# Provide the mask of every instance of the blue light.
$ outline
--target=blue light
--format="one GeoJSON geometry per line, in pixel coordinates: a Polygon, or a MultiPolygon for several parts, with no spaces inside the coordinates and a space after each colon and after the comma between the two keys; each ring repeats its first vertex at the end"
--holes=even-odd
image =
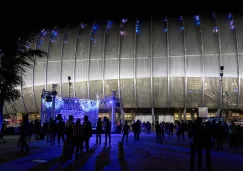
{"type": "Polygon", "coordinates": [[[92,37],[91,36],[90,40],[95,43],[96,43],[96,40],[92,37]]]}
{"type": "Polygon", "coordinates": [[[112,104],[112,101],[109,101],[110,104],[112,104]]]}
{"type": "Polygon", "coordinates": [[[45,36],[47,33],[48,32],[43,29],[41,32],[41,36],[45,36]]]}
{"type": "MultiPolygon", "coordinates": [[[[55,109],[59,109],[62,105],[63,107],[64,102],[61,97],[56,96],[55,105],[55,109]]],[[[52,108],[52,102],[46,102],[45,104],[46,108],[52,108]]]]}
{"type": "Polygon", "coordinates": [[[197,15],[194,17],[196,26],[200,26],[200,17],[197,15]]]}
{"type": "Polygon", "coordinates": [[[97,110],[99,103],[99,101],[98,100],[94,101],[90,100],[86,100],[80,99],[79,102],[81,108],[86,112],[88,112],[92,110],[97,110]]]}
{"type": "Polygon", "coordinates": [[[139,34],[140,33],[140,29],[139,24],[140,23],[138,19],[136,22],[136,33],[139,34]]]}
{"type": "Polygon", "coordinates": [[[43,29],[41,31],[41,36],[45,36],[47,32],[45,31],[47,30],[43,29]]]}
{"type": "Polygon", "coordinates": [[[234,30],[235,28],[235,26],[232,15],[230,12],[227,17],[228,17],[229,22],[229,26],[231,30],[234,30]]]}
{"type": "Polygon", "coordinates": [[[213,29],[213,32],[217,33],[218,31],[218,27],[216,25],[213,29]]]}
{"type": "Polygon", "coordinates": [[[180,30],[183,31],[184,29],[183,25],[182,27],[181,25],[180,30]]]}
{"type": "Polygon", "coordinates": [[[93,33],[98,29],[98,25],[97,24],[93,24],[92,29],[92,33],[93,33]]]}
{"type": "Polygon", "coordinates": [[[179,19],[181,22],[183,19],[183,17],[181,15],[179,19]]]}
{"type": "Polygon", "coordinates": [[[43,38],[39,38],[37,45],[39,48],[42,44],[43,46],[44,41],[43,38]]]}
{"type": "Polygon", "coordinates": [[[167,17],[165,17],[164,22],[164,32],[167,32],[168,31],[167,26],[167,21],[168,23],[167,17]]]}
{"type": "Polygon", "coordinates": [[[55,37],[58,35],[58,32],[55,30],[52,31],[52,36],[55,37]]]}
{"type": "Polygon", "coordinates": [[[232,14],[230,13],[229,12],[228,16],[227,16],[229,20],[232,20],[232,14]]]}
{"type": "Polygon", "coordinates": [[[112,21],[110,20],[109,19],[106,26],[106,30],[107,32],[111,29],[112,25],[112,21]]]}

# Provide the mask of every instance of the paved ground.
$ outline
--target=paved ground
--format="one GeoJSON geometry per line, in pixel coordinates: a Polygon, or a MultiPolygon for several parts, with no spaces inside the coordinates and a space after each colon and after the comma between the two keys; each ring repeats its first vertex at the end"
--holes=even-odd
{"type": "MultiPolygon", "coordinates": [[[[187,171],[189,166],[189,150],[187,141],[177,143],[175,138],[170,138],[166,137],[165,142],[161,144],[154,143],[155,137],[154,133],[149,135],[145,134],[141,136],[141,141],[134,141],[132,135],[130,135],[129,143],[124,143],[125,159],[124,161],[118,160],[118,143],[121,139],[121,135],[112,135],[112,143],[110,147],[107,147],[103,145],[98,146],[94,145],[94,136],[91,140],[91,154],[81,157],[77,160],[74,159],[63,162],[60,158],[62,151],[62,147],[52,147],[47,143],[43,141],[35,141],[30,143],[31,152],[27,155],[19,152],[19,150],[16,146],[17,136],[12,136],[6,137],[8,143],[4,144],[0,144],[0,171],[9,171],[16,170],[20,171],[31,170],[51,171],[56,170],[64,170],[72,171],[70,170],[85,171],[187,171]],[[32,163],[33,160],[43,160],[48,162],[46,163],[32,163]]],[[[236,150],[227,149],[227,145],[224,151],[213,151],[212,154],[214,171],[242,171],[243,167],[242,163],[243,159],[243,147],[236,150]]]]}

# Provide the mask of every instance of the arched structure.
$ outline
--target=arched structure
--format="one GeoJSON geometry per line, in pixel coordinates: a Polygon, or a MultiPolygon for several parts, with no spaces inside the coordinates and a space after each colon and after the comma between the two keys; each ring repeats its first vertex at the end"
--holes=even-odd
{"type": "Polygon", "coordinates": [[[72,77],[71,97],[87,99],[96,99],[97,93],[105,96],[115,90],[122,101],[121,108],[195,108],[199,106],[204,106],[215,109],[227,106],[233,109],[241,108],[243,104],[243,96],[241,92],[243,73],[243,39],[243,17],[234,16],[230,14],[222,15],[212,14],[214,15],[170,18],[152,18],[148,20],[138,19],[123,19],[119,21],[107,21],[88,23],[82,23],[76,26],[72,24],[64,28],[53,28],[53,30],[43,30],[36,38],[36,42],[32,46],[48,52],[51,57],[50,59],[37,59],[34,70],[29,69],[25,78],[26,86],[21,88],[22,98],[12,105],[5,104],[4,113],[25,112],[33,112],[41,110],[41,94],[43,87],[50,91],[52,84],[57,84],[57,91],[62,97],[68,96],[68,76],[72,77]],[[224,98],[224,104],[221,104],[221,96],[219,74],[221,65],[224,65],[223,90],[229,94],[228,101],[224,98]]]}

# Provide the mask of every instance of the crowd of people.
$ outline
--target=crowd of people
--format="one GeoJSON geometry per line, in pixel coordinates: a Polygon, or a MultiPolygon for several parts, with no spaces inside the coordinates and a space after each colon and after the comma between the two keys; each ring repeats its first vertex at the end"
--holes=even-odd
{"type": "MultiPolygon", "coordinates": [[[[154,126],[156,137],[155,139],[157,143],[161,143],[165,140],[165,136],[170,137],[175,133],[177,138],[177,143],[187,139],[191,150],[190,166],[192,171],[194,170],[195,155],[197,151],[198,163],[198,169],[202,170],[202,152],[204,148],[206,152],[206,170],[212,170],[211,155],[211,150],[215,149],[218,150],[224,150],[225,145],[228,141],[229,148],[238,148],[238,146],[243,144],[243,128],[233,122],[229,123],[213,120],[209,121],[204,121],[200,118],[198,118],[194,121],[190,121],[186,122],[182,121],[176,121],[175,123],[167,122],[156,122],[154,126]]],[[[83,154],[83,147],[87,148],[84,152],[89,153],[89,141],[92,136],[93,131],[91,122],[89,121],[88,116],[84,116],[84,121],[82,124],[80,119],[77,119],[75,123],[72,115],[70,115],[68,120],[65,123],[60,115],[55,118],[50,118],[50,120],[42,125],[38,119],[33,122],[29,122],[28,115],[24,115],[20,128],[20,137],[17,143],[22,152],[25,149],[27,153],[29,151],[28,142],[30,142],[33,134],[36,140],[46,140],[52,146],[54,146],[57,139],[57,145],[61,147],[61,140],[65,147],[65,151],[67,151],[67,156],[70,157],[75,153],[76,159],[81,154],[83,154]]],[[[150,134],[151,130],[153,127],[150,122],[142,122],[138,120],[129,125],[126,120],[124,124],[120,123],[120,133],[123,134],[121,141],[124,142],[124,141],[128,142],[128,136],[131,129],[133,132],[135,142],[136,141],[140,140],[140,135],[145,133],[150,134]]],[[[99,145],[102,143],[102,138],[101,134],[105,134],[104,145],[111,144],[111,127],[111,123],[108,118],[105,117],[104,119],[98,118],[95,129],[96,139],[96,144],[99,145]]],[[[4,138],[2,133],[0,139],[4,138]]],[[[5,125],[1,128],[4,129],[5,125]]]]}

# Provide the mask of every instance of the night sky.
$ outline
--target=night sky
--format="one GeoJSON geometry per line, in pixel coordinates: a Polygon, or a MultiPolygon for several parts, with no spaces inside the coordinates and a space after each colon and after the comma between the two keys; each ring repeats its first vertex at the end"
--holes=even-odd
{"type": "Polygon", "coordinates": [[[230,1],[220,2],[208,1],[192,1],[188,2],[184,1],[180,2],[172,1],[152,1],[148,0],[146,1],[140,1],[136,3],[132,1],[98,1],[99,3],[95,1],[80,1],[75,3],[71,3],[68,1],[58,1],[57,3],[53,3],[42,1],[38,2],[32,1],[32,3],[14,2],[6,4],[1,4],[0,15],[1,13],[0,41],[6,39],[11,39],[11,37],[15,37],[23,33],[29,32],[32,30],[39,30],[43,28],[51,28],[57,25],[61,26],[70,23],[77,23],[89,21],[120,19],[124,17],[129,18],[144,18],[152,16],[162,17],[169,16],[191,15],[214,12],[219,13],[233,12],[237,14],[243,12],[241,4],[230,1]]]}

